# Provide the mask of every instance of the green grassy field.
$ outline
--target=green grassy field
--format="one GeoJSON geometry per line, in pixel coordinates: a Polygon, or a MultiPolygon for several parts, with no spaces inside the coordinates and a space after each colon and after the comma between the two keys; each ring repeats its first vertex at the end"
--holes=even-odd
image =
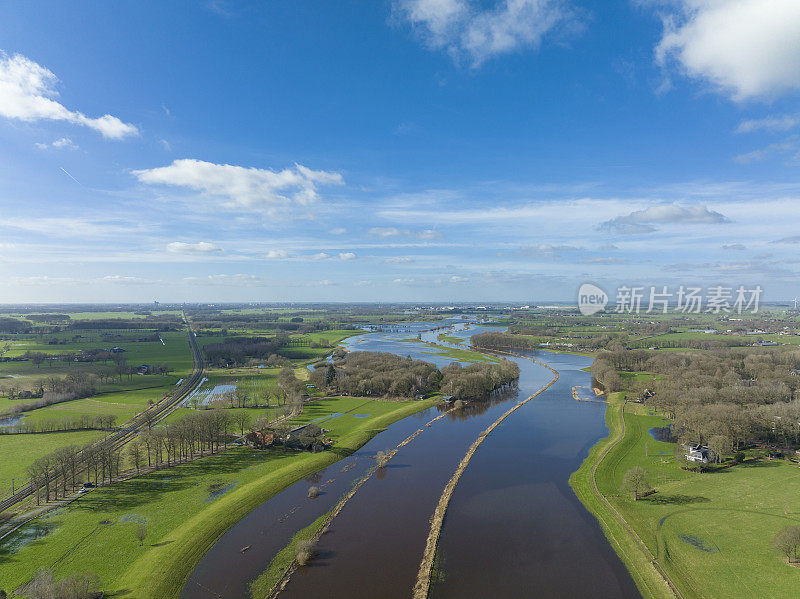
{"type": "Polygon", "coordinates": [[[445,357],[450,358],[455,361],[470,362],[498,362],[500,359],[492,355],[454,348],[443,348],[429,344],[430,351],[420,350],[421,353],[445,357]]]}
{"type": "Polygon", "coordinates": [[[257,506],[287,486],[351,453],[390,423],[429,407],[433,402],[390,402],[348,397],[309,404],[295,423],[300,424],[314,420],[329,431],[337,443],[332,450],[316,454],[242,448],[232,448],[220,454],[95,490],[67,507],[33,523],[31,527],[48,526],[51,533],[27,543],[11,540],[11,551],[0,549],[0,579],[7,588],[15,588],[28,580],[35,570],[43,567],[52,568],[59,574],[92,570],[99,575],[105,588],[122,596],[159,599],[176,596],[193,566],[222,533],[257,506]],[[141,548],[133,535],[139,521],[147,524],[148,538],[141,548]],[[210,484],[233,485],[227,493],[210,501],[210,484]],[[370,414],[369,418],[356,418],[353,414],[370,414]]]}
{"type": "Polygon", "coordinates": [[[98,431],[77,431],[67,432],[46,433],[27,435],[0,435],[0,498],[10,494],[12,487],[12,477],[17,487],[28,480],[27,467],[37,459],[62,447],[73,445],[84,445],[102,437],[105,433],[98,431]]]}
{"type": "Polygon", "coordinates": [[[650,597],[670,596],[666,586],[610,510],[592,492],[588,475],[595,464],[597,488],[631,527],[655,557],[685,598],[783,597],[796,595],[800,582],[800,571],[787,565],[770,547],[773,536],[784,526],[800,524],[800,506],[796,500],[800,491],[800,469],[782,461],[756,461],[709,473],[688,472],[677,466],[673,456],[673,444],[656,441],[647,431],[665,423],[661,417],[649,414],[643,406],[628,404],[623,412],[622,395],[614,393],[609,402],[607,421],[611,430],[611,441],[620,437],[624,416],[625,434],[606,455],[602,454],[609,441],[599,443],[570,481],[577,495],[598,518],[612,544],[628,566],[643,595],[650,597]],[[636,465],[647,469],[656,493],[638,501],[619,490],[625,472],[636,465]]]}

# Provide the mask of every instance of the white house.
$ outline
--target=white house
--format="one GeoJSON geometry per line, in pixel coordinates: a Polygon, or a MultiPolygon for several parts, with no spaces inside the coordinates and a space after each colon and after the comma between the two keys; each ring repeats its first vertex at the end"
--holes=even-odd
{"type": "Polygon", "coordinates": [[[699,445],[685,445],[684,448],[686,452],[684,457],[689,461],[699,463],[708,463],[710,458],[710,452],[708,447],[703,446],[699,445]]]}

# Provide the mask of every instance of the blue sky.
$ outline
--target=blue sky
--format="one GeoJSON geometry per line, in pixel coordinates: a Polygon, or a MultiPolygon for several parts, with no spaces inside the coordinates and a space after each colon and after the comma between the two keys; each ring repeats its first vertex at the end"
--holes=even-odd
{"type": "Polygon", "coordinates": [[[793,0],[611,0],[601,3],[572,0],[424,0],[257,3],[215,2],[3,3],[0,11],[0,302],[131,301],[570,301],[585,280],[604,285],[762,285],[767,301],[798,296],[797,261],[800,242],[800,4],[793,0]]]}

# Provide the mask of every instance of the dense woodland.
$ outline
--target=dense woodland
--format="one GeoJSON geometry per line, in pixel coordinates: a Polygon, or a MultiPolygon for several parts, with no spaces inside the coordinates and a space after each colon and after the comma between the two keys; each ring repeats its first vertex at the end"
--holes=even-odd
{"type": "Polygon", "coordinates": [[[800,351],[781,348],[732,348],[702,352],[664,352],[619,350],[600,353],[592,368],[593,377],[608,391],[625,390],[629,399],[641,401],[658,409],[673,420],[673,433],[682,441],[706,444],[719,455],[725,455],[753,442],[776,444],[786,447],[800,446],[800,351]],[[653,376],[630,379],[617,372],[647,373],[653,376]]]}
{"type": "Polygon", "coordinates": [[[332,393],[372,397],[391,397],[414,398],[427,395],[437,391],[457,399],[475,399],[484,397],[495,391],[514,385],[519,377],[519,368],[516,363],[504,359],[497,363],[480,363],[464,367],[454,363],[440,370],[430,363],[381,352],[351,352],[341,356],[332,363],[319,363],[311,374],[311,381],[317,388],[326,390],[332,393]]]}

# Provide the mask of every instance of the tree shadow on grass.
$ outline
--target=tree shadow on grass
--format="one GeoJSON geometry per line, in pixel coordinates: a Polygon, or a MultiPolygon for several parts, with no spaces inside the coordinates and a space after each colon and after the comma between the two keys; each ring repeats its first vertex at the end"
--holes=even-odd
{"type": "Polygon", "coordinates": [[[771,468],[780,467],[783,463],[783,459],[777,459],[773,460],[759,460],[745,461],[738,464],[733,467],[740,468],[771,468]]]}
{"type": "Polygon", "coordinates": [[[702,496],[694,496],[678,494],[672,495],[665,495],[656,493],[640,500],[643,501],[659,505],[685,505],[710,502],[709,498],[702,496]]]}
{"type": "Polygon", "coordinates": [[[252,450],[240,450],[232,449],[222,453],[198,459],[191,462],[163,469],[107,487],[103,487],[73,503],[71,507],[77,510],[88,510],[94,512],[111,512],[132,510],[139,506],[157,501],[172,493],[191,487],[197,486],[200,479],[214,476],[231,475],[263,461],[269,461],[274,468],[282,466],[283,462],[296,454],[272,449],[260,450],[255,455],[252,450]]]}

